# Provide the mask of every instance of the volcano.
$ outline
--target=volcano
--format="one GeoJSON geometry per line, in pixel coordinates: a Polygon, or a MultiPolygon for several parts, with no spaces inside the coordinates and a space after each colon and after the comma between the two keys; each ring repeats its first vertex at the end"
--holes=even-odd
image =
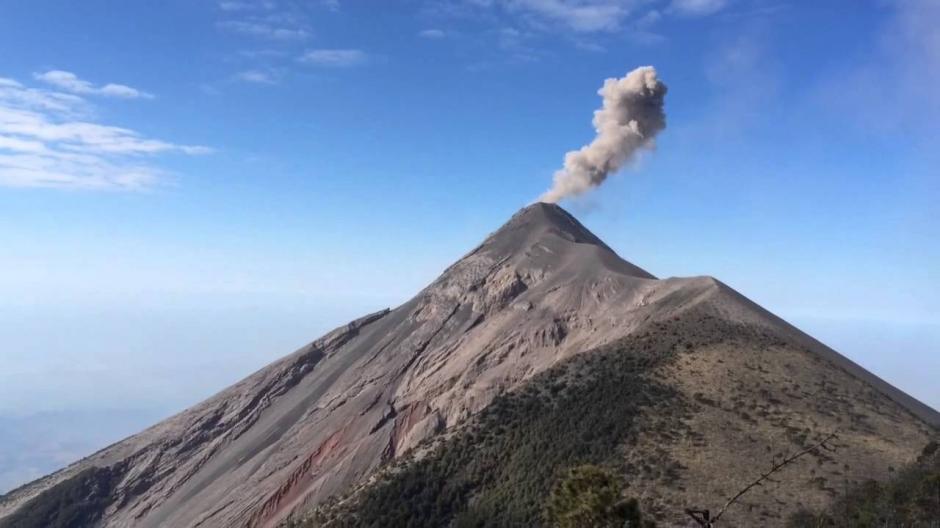
{"type": "Polygon", "coordinates": [[[191,527],[274,527],[311,517],[318,509],[340,525],[431,526],[477,518],[486,526],[537,525],[542,493],[566,466],[576,462],[607,463],[619,468],[642,507],[668,526],[682,524],[684,507],[718,506],[779,452],[792,451],[822,435],[837,431],[834,452],[816,453],[777,481],[750,494],[725,518],[739,526],[775,525],[796,508],[824,506],[845,484],[881,478],[914,459],[940,427],[940,415],[711,277],[660,279],[623,259],[558,205],[537,203],[523,209],[407,303],[350,322],[189,409],[52,474],[0,497],[0,526],[191,527]],[[418,488],[446,507],[430,513],[419,508],[420,500],[405,501],[393,518],[369,520],[382,494],[403,474],[419,477],[418,488]],[[422,469],[422,462],[444,454],[461,463],[447,471],[422,469]]]}

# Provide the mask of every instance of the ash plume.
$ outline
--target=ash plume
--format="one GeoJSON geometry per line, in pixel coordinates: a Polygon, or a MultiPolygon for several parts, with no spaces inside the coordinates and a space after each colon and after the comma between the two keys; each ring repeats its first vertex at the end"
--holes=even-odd
{"type": "Polygon", "coordinates": [[[657,77],[656,69],[650,66],[636,68],[620,79],[607,79],[598,93],[603,99],[602,107],[594,112],[593,124],[597,134],[592,142],[578,150],[566,153],[563,168],[555,172],[552,187],[540,197],[539,201],[553,203],[569,197],[579,195],[601,184],[612,174],[616,172],[640,150],[653,148],[655,136],[665,128],[664,98],[668,88],[657,77]]]}

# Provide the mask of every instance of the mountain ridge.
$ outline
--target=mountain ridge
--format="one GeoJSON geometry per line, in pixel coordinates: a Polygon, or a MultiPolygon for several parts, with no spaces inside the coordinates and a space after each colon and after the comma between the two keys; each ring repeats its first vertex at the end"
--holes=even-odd
{"type": "MultiPolygon", "coordinates": [[[[0,498],[0,522],[87,468],[119,468],[110,503],[100,513],[100,526],[275,526],[293,512],[306,509],[350,488],[420,443],[463,423],[484,409],[496,398],[560,363],[703,306],[716,317],[792,336],[826,361],[879,390],[929,428],[940,424],[937,413],[781,320],[712,277],[659,279],[623,259],[559,206],[539,203],[525,207],[405,304],[357,319],[263,368],[203,402],[60,471],[0,498]]],[[[911,439],[919,426],[907,424],[911,439]]]]}

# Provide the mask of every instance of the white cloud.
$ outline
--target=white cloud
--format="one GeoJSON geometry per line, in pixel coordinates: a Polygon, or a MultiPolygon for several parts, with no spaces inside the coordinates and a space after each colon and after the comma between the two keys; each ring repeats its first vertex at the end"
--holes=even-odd
{"type": "Polygon", "coordinates": [[[695,16],[707,15],[715,13],[725,8],[728,4],[728,0],[672,0],[671,9],[675,12],[682,15],[695,16]]]}
{"type": "MultiPolygon", "coordinates": [[[[175,153],[194,155],[212,152],[208,147],[178,144],[146,137],[131,129],[97,123],[91,118],[91,106],[82,98],[69,94],[27,87],[15,80],[0,78],[0,186],[111,189],[143,189],[153,186],[164,178],[164,172],[146,162],[146,158],[160,154],[175,153]]],[[[48,82],[49,77],[63,83],[70,82],[67,88],[74,90],[94,89],[97,94],[109,85],[98,88],[83,85],[80,79],[63,76],[36,76],[48,82]]]]}
{"type": "Polygon", "coordinates": [[[299,59],[303,63],[323,66],[342,67],[354,66],[362,63],[366,61],[367,55],[364,51],[356,49],[316,49],[305,52],[299,59]]]}
{"type": "Polygon", "coordinates": [[[0,135],[0,151],[7,150],[7,151],[31,153],[41,153],[46,151],[44,143],[37,141],[28,140],[0,135]]]}
{"type": "Polygon", "coordinates": [[[149,166],[130,164],[116,164],[100,157],[90,156],[68,155],[60,152],[53,155],[3,154],[0,148],[0,185],[10,187],[32,187],[110,190],[142,190],[156,186],[165,176],[164,172],[149,166]]]}
{"type": "Polygon", "coordinates": [[[420,37],[430,39],[439,39],[443,38],[447,35],[443,30],[437,29],[426,29],[419,32],[418,35],[420,37]]]}
{"type": "Polygon", "coordinates": [[[109,83],[100,88],[98,92],[103,95],[121,98],[152,98],[152,95],[128,86],[119,84],[109,83]]]}
{"type": "Polygon", "coordinates": [[[14,80],[6,78],[0,78],[0,102],[5,101],[10,104],[22,107],[54,112],[71,115],[82,115],[87,113],[89,107],[82,98],[73,95],[26,87],[14,80]]]}
{"type": "Polygon", "coordinates": [[[129,99],[136,99],[140,98],[151,99],[153,95],[122,84],[109,83],[102,86],[96,86],[91,82],[81,79],[72,72],[57,70],[53,70],[34,74],[34,78],[63,90],[77,94],[90,95],[98,95],[129,99]]]}
{"type": "Polygon", "coordinates": [[[310,33],[307,29],[300,27],[284,27],[278,26],[265,22],[254,20],[230,20],[217,23],[217,26],[221,29],[245,35],[284,41],[295,40],[303,40],[309,37],[310,33]]]}
{"type": "Polygon", "coordinates": [[[235,75],[235,79],[244,82],[258,84],[267,84],[272,85],[278,82],[277,78],[274,73],[258,70],[248,70],[240,72],[235,75]]]}

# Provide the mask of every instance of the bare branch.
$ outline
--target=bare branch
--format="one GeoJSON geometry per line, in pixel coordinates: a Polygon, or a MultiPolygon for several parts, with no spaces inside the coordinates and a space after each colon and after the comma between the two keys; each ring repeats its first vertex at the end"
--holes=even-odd
{"type": "Polygon", "coordinates": [[[809,447],[790,456],[784,458],[778,463],[775,456],[772,461],[771,469],[765,473],[763,473],[755,480],[746,486],[730,499],[726,503],[711,520],[711,524],[705,526],[710,526],[718,521],[725,511],[742,496],[755,487],[761,485],[763,481],[768,480],[771,475],[801,457],[822,448],[828,451],[834,450],[825,444],[830,441],[837,438],[837,434],[833,431],[821,441],[809,447]]]}

